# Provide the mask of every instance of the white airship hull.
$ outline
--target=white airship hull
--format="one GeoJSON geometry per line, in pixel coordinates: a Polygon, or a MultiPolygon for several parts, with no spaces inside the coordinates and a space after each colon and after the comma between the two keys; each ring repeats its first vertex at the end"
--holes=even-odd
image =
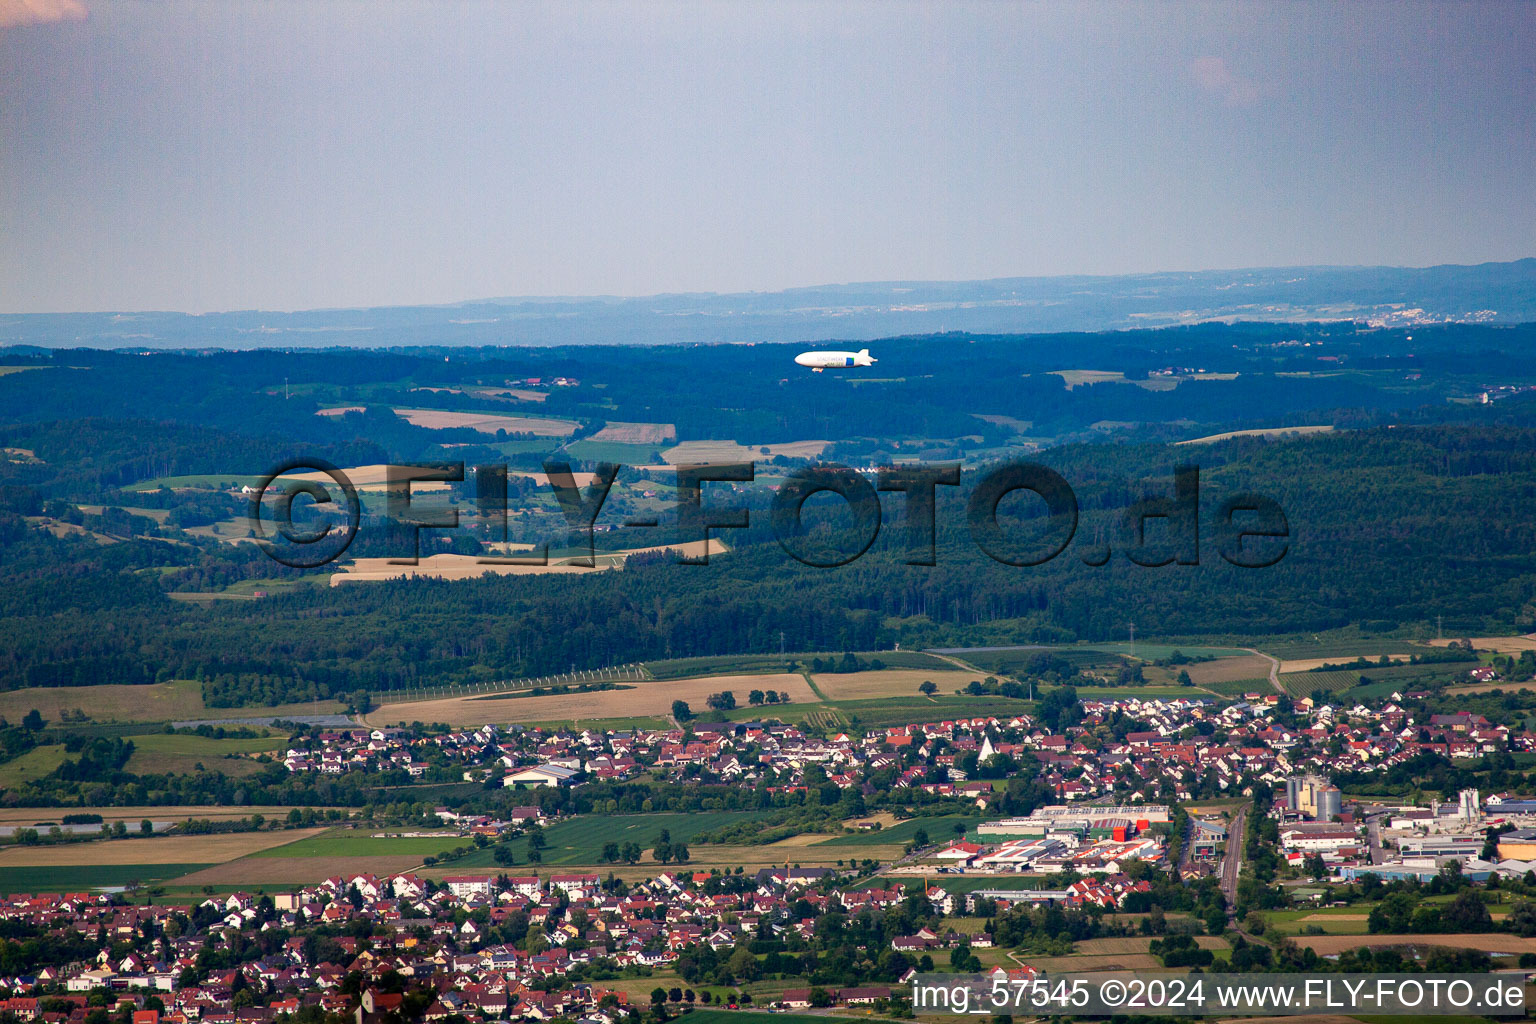
{"type": "Polygon", "coordinates": [[[877,361],[870,356],[868,349],[857,352],[835,351],[817,351],[801,353],[795,357],[795,362],[800,365],[812,368],[814,372],[822,372],[827,369],[839,369],[871,366],[877,361]]]}

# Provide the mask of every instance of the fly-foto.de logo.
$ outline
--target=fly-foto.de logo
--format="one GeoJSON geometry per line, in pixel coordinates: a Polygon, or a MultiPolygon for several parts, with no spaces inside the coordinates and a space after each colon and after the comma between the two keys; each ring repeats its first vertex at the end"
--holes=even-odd
{"type": "MultiPolygon", "coordinates": [[[[959,465],[901,465],[866,472],[831,463],[801,467],[776,487],[767,510],[773,535],[787,554],[804,565],[828,568],[849,564],[868,552],[883,528],[881,492],[898,495],[905,564],[935,566],[939,489],[961,486],[959,465]],[[853,520],[830,545],[806,529],[806,503],[822,493],[838,496],[853,520]]],[[[1171,493],[1145,496],[1118,513],[1114,544],[1097,536],[1080,540],[1075,554],[1086,567],[1106,566],[1117,550],[1133,564],[1148,567],[1200,565],[1203,546],[1229,565],[1260,569],[1277,564],[1290,550],[1290,524],[1279,502],[1258,493],[1231,494],[1203,511],[1199,467],[1186,465],[1173,469],[1171,493]]],[[[1062,555],[1079,538],[1081,517],[1077,495],[1060,472],[1033,462],[1010,462],[980,470],[965,499],[965,525],[975,546],[998,563],[1020,567],[1040,566],[1062,555]],[[1017,495],[1027,498],[1035,514],[1025,523],[999,513],[1001,505],[1017,495]]],[[[273,559],[295,568],[315,568],[336,560],[349,548],[360,527],[362,503],[348,474],[322,459],[291,459],[265,475],[253,494],[250,516],[255,538],[273,559]],[[334,514],[300,527],[293,508],[301,497],[334,514]]],[[[739,485],[756,482],[755,463],[677,465],[673,526],[680,543],[707,541],[712,531],[747,528],[751,510],[734,496],[709,495],[709,484],[739,485]]],[[[463,483],[467,472],[462,462],[388,466],[384,483],[386,517],[405,532],[404,551],[392,553],[395,564],[418,564],[421,531],[459,528],[459,508],[423,506],[412,486],[463,483]]],[[[598,463],[583,488],[568,463],[546,462],[543,469],[578,555],[566,564],[595,566],[593,531],[622,466],[598,463]]],[[[490,541],[508,540],[508,469],[503,463],[470,468],[475,483],[473,508],[490,541]]],[[[548,542],[519,557],[476,557],[484,565],[548,565],[548,542]]],[[[680,564],[708,564],[708,544],[697,554],[678,551],[680,564]]],[[[624,520],[625,528],[659,528],[660,517],[624,520]]]]}

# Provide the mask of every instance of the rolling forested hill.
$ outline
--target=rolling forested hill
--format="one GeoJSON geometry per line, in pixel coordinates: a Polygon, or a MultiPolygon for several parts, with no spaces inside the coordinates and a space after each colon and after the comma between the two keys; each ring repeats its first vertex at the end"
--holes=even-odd
{"type": "MultiPolygon", "coordinates": [[[[1536,422],[1534,329],[1448,327],[1408,332],[1325,326],[1238,325],[1111,335],[903,339],[879,344],[879,378],[800,373],[785,346],[527,351],[337,353],[11,353],[0,386],[0,688],[197,678],[210,704],[268,703],[672,657],[775,650],[847,650],[1122,637],[1130,621],[1146,635],[1244,637],[1348,627],[1423,635],[1439,615],[1457,633],[1536,627],[1536,422]],[[962,486],[938,489],[936,566],[906,565],[901,495],[885,495],[881,535],[862,558],[835,569],[800,565],[769,529],[770,490],[807,458],[761,455],[758,481],[710,500],[751,505],[752,527],[720,533],[733,550],[704,566],[678,565],[666,554],[637,557],[620,573],[325,586],[330,570],[286,570],[228,532],[246,507],[235,484],[294,454],[317,454],[343,467],[435,458],[536,467],[545,458],[655,466],[674,442],[765,446],[813,440],[855,465],[910,458],[963,462],[962,486]],[[983,554],[967,527],[965,497],[994,465],[1028,459],[1055,468],[1073,488],[1082,518],[1067,550],[1043,566],[1006,566],[983,554]],[[1174,466],[1201,467],[1200,564],[1144,568],[1125,557],[1124,510],[1143,495],[1171,493],[1174,466]],[[1238,569],[1221,558],[1220,500],[1239,491],[1263,493],[1284,509],[1290,532],[1286,557],[1268,569],[1238,569]],[[392,410],[401,406],[570,423],[569,433],[544,438],[506,429],[416,427],[392,410]],[[1326,432],[1177,444],[1210,433],[1294,425],[1332,428],[1326,432]],[[631,430],[602,440],[609,424],[669,425],[673,432],[631,430]]],[[[624,509],[652,500],[662,525],[598,534],[609,550],[679,541],[664,469],[627,479],[624,509]]],[[[406,553],[373,502],[349,556],[406,553]]],[[[847,513],[819,498],[809,506],[813,540],[851,545],[847,513]]],[[[1001,506],[1006,533],[1025,544],[1041,527],[1020,495],[1001,506]]],[[[451,549],[478,552],[482,539],[464,530],[451,549]]],[[[513,499],[535,501],[539,487],[523,480],[513,499]]]]}

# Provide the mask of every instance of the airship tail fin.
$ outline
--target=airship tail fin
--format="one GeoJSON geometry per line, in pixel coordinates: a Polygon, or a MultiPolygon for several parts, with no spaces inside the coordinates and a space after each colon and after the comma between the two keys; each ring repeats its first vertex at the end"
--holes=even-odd
{"type": "Polygon", "coordinates": [[[875,364],[876,360],[871,357],[867,348],[860,350],[857,355],[857,364],[866,366],[875,364]]]}

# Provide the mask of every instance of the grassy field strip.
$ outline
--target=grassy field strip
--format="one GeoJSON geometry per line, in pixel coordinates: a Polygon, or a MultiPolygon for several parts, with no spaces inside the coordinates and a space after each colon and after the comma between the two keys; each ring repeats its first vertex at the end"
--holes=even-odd
{"type": "Polygon", "coordinates": [[[8,866],[0,873],[0,893],[78,892],[102,888],[121,887],[133,883],[149,884],[176,878],[206,868],[210,865],[194,863],[159,863],[153,864],[96,865],[8,866]]]}
{"type": "Polygon", "coordinates": [[[132,737],[135,749],[126,769],[136,774],[192,773],[200,763],[231,775],[249,774],[260,770],[261,765],[248,755],[281,752],[287,748],[287,736],[274,735],[251,738],[234,738],[218,739],[196,735],[152,733],[132,737]]]}
{"type": "Polygon", "coordinates": [[[350,829],[333,829],[295,839],[290,842],[253,852],[250,856],[261,858],[338,857],[375,856],[436,856],[458,847],[473,845],[471,838],[452,833],[428,837],[409,836],[403,837],[396,834],[350,829]]]}
{"type": "Polygon", "coordinates": [[[59,767],[65,759],[66,751],[62,743],[37,747],[19,757],[0,765],[0,790],[11,789],[23,783],[44,777],[59,767]]]}
{"type": "Polygon", "coordinates": [[[958,823],[964,823],[969,831],[980,821],[979,817],[948,815],[908,819],[880,830],[833,837],[818,845],[852,847],[883,845],[900,845],[911,841],[920,829],[928,834],[930,842],[940,842],[960,837],[953,827],[958,823]]]}
{"type": "Polygon", "coordinates": [[[36,708],[50,724],[58,724],[64,711],[85,710],[94,722],[164,722],[202,719],[281,718],[286,716],[335,714],[342,710],[340,702],[330,700],[265,707],[211,708],[204,703],[200,684],[193,680],[177,680],[164,683],[139,685],[107,684],[73,687],[39,687],[0,692],[0,716],[17,722],[31,709],[36,708]]]}

